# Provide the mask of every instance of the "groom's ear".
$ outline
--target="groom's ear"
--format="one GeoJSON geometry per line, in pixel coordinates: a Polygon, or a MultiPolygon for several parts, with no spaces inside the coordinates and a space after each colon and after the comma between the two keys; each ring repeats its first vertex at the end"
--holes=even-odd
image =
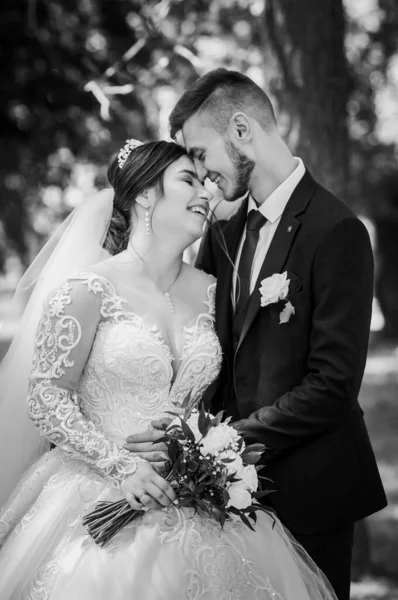
{"type": "Polygon", "coordinates": [[[241,112],[237,112],[232,115],[229,123],[228,128],[231,139],[237,141],[244,142],[249,142],[252,138],[252,130],[250,121],[245,113],[241,112]]]}

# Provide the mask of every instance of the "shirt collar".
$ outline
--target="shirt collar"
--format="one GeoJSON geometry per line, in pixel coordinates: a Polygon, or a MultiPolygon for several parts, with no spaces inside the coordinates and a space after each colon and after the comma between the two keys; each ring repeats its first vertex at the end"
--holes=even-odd
{"type": "Polygon", "coordinates": [[[261,214],[269,221],[273,223],[281,217],[294,190],[305,173],[305,167],[302,160],[298,157],[294,157],[297,164],[295,169],[270,195],[259,208],[251,195],[249,195],[248,212],[258,209],[261,214]]]}

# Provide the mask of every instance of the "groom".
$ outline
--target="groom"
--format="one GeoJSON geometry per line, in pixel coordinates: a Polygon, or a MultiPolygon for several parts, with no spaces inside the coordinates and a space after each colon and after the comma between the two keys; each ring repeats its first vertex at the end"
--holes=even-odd
{"type": "MultiPolygon", "coordinates": [[[[237,213],[228,221],[216,221],[208,230],[201,247],[197,266],[217,277],[216,324],[224,355],[223,369],[206,402],[212,413],[223,408],[247,439],[266,444],[266,475],[273,480],[270,502],[283,522],[327,576],[340,600],[349,600],[351,554],[355,521],[384,508],[386,499],[357,398],[365,366],[371,314],[373,277],[373,258],[367,230],[348,207],[314,180],[299,158],[294,158],[278,133],[272,106],[267,96],[252,80],[237,72],[218,69],[200,78],[182,97],[169,117],[173,138],[180,132],[201,180],[209,178],[219,186],[227,202],[247,195],[237,213]]],[[[149,434],[139,434],[130,440],[129,449],[153,460],[164,460],[154,445],[148,444],[149,434]]]]}
{"type": "Polygon", "coordinates": [[[172,138],[180,131],[201,180],[208,178],[217,183],[226,201],[233,201],[249,191],[240,209],[229,221],[215,222],[209,229],[201,246],[197,266],[217,277],[216,324],[224,355],[223,369],[208,404],[212,412],[224,409],[247,439],[266,444],[266,475],[273,480],[271,502],[279,517],[328,577],[340,600],[349,600],[351,556],[355,521],[386,507],[386,499],[358,399],[366,360],[372,303],[373,277],[373,258],[367,231],[361,222],[344,203],[317,183],[299,158],[294,158],[277,131],[273,108],[267,95],[251,80],[238,72],[218,69],[201,77],[180,99],[170,117],[172,138]]]}

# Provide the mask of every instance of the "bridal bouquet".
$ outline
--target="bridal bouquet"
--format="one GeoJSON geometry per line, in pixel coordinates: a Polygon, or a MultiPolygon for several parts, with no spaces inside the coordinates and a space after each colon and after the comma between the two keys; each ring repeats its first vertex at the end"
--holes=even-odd
{"type": "MultiPolygon", "coordinates": [[[[182,416],[170,413],[175,418],[168,427],[162,440],[166,444],[171,464],[170,470],[166,478],[176,491],[180,507],[191,507],[201,516],[214,518],[222,527],[227,519],[240,518],[249,528],[253,529],[251,521],[256,523],[256,510],[270,511],[255,500],[269,494],[271,490],[260,491],[259,486],[259,479],[267,479],[258,475],[258,471],[263,467],[258,464],[265,447],[261,444],[254,444],[246,446],[243,438],[229,423],[229,419],[222,422],[223,411],[215,416],[205,412],[203,405],[199,411],[189,407],[189,397],[182,406],[186,413],[182,416]]],[[[132,509],[125,499],[118,502],[100,502],[92,512],[85,516],[83,522],[96,543],[103,546],[122,528],[144,514],[147,509],[137,510],[132,509]]]]}

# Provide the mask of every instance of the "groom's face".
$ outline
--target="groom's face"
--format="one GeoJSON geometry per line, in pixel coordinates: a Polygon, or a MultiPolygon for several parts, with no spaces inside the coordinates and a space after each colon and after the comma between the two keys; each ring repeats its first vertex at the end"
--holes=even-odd
{"type": "Polygon", "coordinates": [[[194,162],[199,179],[203,182],[207,177],[216,184],[223,194],[225,200],[233,201],[245,194],[249,188],[250,180],[255,163],[250,159],[230,140],[222,136],[213,128],[204,124],[202,120],[194,115],[184,123],[182,131],[185,146],[194,162]]]}

